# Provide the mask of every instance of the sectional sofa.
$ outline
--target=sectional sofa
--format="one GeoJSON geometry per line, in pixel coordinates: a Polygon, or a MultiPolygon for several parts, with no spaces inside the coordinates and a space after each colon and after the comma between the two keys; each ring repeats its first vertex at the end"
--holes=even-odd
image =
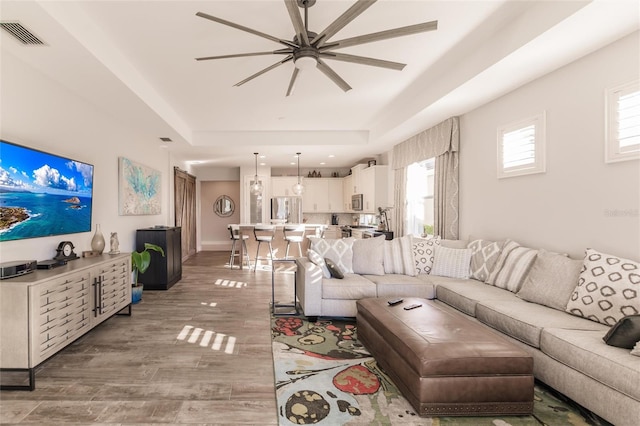
{"type": "Polygon", "coordinates": [[[326,240],[312,238],[307,257],[297,259],[296,291],[301,309],[307,317],[356,317],[356,300],[367,298],[422,297],[455,309],[473,321],[500,332],[505,338],[533,356],[535,377],[614,425],[637,425],[640,417],[640,263],[588,249],[583,259],[572,259],[565,255],[522,246],[513,240],[493,241],[469,238],[471,242],[415,238],[407,236],[390,241],[381,238],[326,240]]]}

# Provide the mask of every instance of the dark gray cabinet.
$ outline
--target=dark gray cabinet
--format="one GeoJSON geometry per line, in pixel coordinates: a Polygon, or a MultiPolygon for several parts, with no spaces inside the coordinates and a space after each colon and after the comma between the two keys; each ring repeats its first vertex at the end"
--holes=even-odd
{"type": "Polygon", "coordinates": [[[142,251],[146,242],[155,244],[163,248],[165,252],[165,257],[155,251],[150,250],[151,258],[151,264],[148,270],[143,274],[139,274],[139,282],[144,284],[144,290],[166,290],[181,279],[182,275],[181,232],[181,227],[151,227],[153,228],[138,229],[136,236],[136,251],[142,251]]]}

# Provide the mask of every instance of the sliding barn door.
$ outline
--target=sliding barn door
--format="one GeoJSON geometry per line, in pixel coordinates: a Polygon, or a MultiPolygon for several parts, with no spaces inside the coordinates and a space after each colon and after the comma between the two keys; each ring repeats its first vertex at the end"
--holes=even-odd
{"type": "Polygon", "coordinates": [[[193,176],[177,168],[174,168],[174,189],[175,211],[175,225],[182,227],[182,257],[183,261],[196,253],[196,178],[193,176]]]}

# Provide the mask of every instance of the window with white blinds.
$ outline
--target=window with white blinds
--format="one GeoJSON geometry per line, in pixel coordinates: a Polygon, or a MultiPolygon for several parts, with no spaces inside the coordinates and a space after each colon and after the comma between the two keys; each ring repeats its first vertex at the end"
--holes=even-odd
{"type": "Polygon", "coordinates": [[[635,81],[607,90],[606,93],[606,104],[607,108],[606,115],[606,135],[605,158],[606,163],[636,159],[640,159],[640,81],[635,81]]]}
{"type": "Polygon", "coordinates": [[[545,118],[544,113],[539,115],[507,125],[501,126],[498,130],[497,146],[498,158],[498,177],[500,178],[537,173],[541,173],[545,171],[545,158],[544,154],[545,142],[545,118]]]}

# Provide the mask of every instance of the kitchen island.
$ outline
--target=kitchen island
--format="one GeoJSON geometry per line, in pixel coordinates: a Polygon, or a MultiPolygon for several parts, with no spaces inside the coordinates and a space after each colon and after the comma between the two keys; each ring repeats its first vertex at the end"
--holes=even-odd
{"type": "MultiPolygon", "coordinates": [[[[231,226],[239,226],[240,238],[244,235],[249,236],[246,240],[248,254],[251,261],[255,263],[255,257],[258,244],[254,236],[254,227],[257,225],[270,225],[268,224],[244,224],[234,224],[231,226]]],[[[280,224],[275,224],[275,233],[272,245],[274,258],[282,260],[285,256],[287,242],[284,239],[284,235],[283,231],[285,224],[280,224]]],[[[305,230],[305,237],[312,236],[322,237],[324,230],[329,226],[322,224],[313,224],[303,223],[305,230]]],[[[292,244],[289,253],[290,257],[299,257],[298,248],[297,244],[292,244]]],[[[260,251],[260,257],[263,258],[268,255],[268,245],[262,244],[260,251]]],[[[309,246],[309,241],[306,237],[302,244],[302,256],[306,256],[306,252],[309,246]]],[[[244,255],[242,244],[237,244],[240,255],[239,259],[243,259],[244,255]]],[[[243,269],[243,262],[239,261],[240,269],[243,269]]],[[[286,224],[287,225],[297,225],[295,224],[286,224]]]]}

